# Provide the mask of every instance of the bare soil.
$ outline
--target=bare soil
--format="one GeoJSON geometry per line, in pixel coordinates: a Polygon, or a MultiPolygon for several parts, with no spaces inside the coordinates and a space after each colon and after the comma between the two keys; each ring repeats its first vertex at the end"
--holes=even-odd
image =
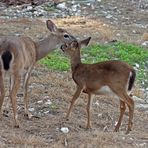
{"type": "MultiPolygon", "coordinates": [[[[71,72],[66,72],[52,71],[43,66],[36,64],[31,76],[30,81],[29,90],[30,108],[35,116],[30,121],[24,116],[23,99],[21,92],[18,95],[18,109],[20,125],[19,129],[13,127],[13,116],[11,106],[10,104],[9,109],[10,111],[7,117],[3,116],[3,118],[0,122],[0,147],[9,147],[13,148],[20,147],[30,147],[42,147],[61,148],[65,147],[72,148],[103,148],[107,147],[111,148],[118,147],[128,148],[137,147],[144,148],[148,147],[148,112],[144,112],[140,110],[135,109],[133,131],[127,135],[125,133],[128,120],[128,111],[124,116],[123,123],[119,132],[115,133],[113,132],[114,126],[118,119],[119,113],[119,101],[105,96],[95,96],[92,102],[91,116],[92,126],[92,130],[87,130],[85,129],[87,117],[86,112],[87,95],[82,94],[79,98],[72,113],[69,121],[65,121],[64,117],[65,117],[71,99],[75,89],[75,85],[71,77],[71,72]],[[65,134],[60,131],[61,127],[69,127],[69,133],[65,134]],[[52,104],[47,104],[48,100],[50,100],[52,104]]],[[[106,22],[103,20],[94,20],[90,22],[90,20],[86,18],[71,18],[69,19],[57,19],[53,21],[58,25],[65,28],[78,37],[82,38],[85,36],[92,36],[92,42],[108,41],[114,39],[114,32],[121,31],[116,27],[108,24],[104,25],[106,22]],[[95,33],[99,31],[99,35],[95,33]]],[[[21,18],[23,19],[4,20],[0,20],[0,35],[10,35],[19,34],[29,36],[35,40],[48,35],[48,31],[45,26],[45,20],[41,19],[29,19],[21,18]]],[[[3,108],[4,110],[9,98],[6,96],[3,108]]],[[[122,30],[127,37],[131,38],[127,30],[122,30]]],[[[143,33],[143,32],[138,36],[140,40],[143,33]]],[[[133,94],[137,93],[135,88],[133,94]]],[[[8,88],[8,84],[6,88],[8,88]]]]}

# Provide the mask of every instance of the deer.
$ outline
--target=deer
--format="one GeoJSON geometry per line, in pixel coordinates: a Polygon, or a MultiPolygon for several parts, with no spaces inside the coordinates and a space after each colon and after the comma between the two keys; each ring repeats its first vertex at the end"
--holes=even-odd
{"type": "Polygon", "coordinates": [[[120,102],[120,114],[119,119],[116,125],[114,130],[115,132],[119,131],[123,116],[126,109],[126,105],[128,106],[129,112],[129,116],[128,127],[126,131],[127,134],[131,131],[133,123],[134,103],[133,99],[131,98],[130,93],[134,83],[136,75],[136,73],[132,66],[122,61],[116,60],[105,61],[91,64],[85,64],[81,62],[81,59],[80,50],[82,46],[87,46],[91,38],[92,37],[90,37],[83,40],[77,41],[73,41],[70,43],[64,44],[61,48],[64,53],[69,57],[71,65],[72,77],[72,78],[76,84],[76,90],[72,98],[70,106],[66,115],[66,120],[68,120],[71,112],[76,101],[82,92],[87,94],[88,96],[87,109],[87,123],[86,127],[87,129],[91,128],[90,117],[90,112],[91,100],[93,95],[105,95],[114,96],[115,98],[119,98],[120,102]]]}
{"type": "Polygon", "coordinates": [[[48,31],[49,29],[50,35],[42,40],[34,42],[30,37],[16,36],[5,36],[0,38],[0,108],[1,118],[2,116],[2,107],[5,95],[4,80],[4,78],[8,73],[10,77],[10,88],[9,92],[14,116],[14,126],[19,128],[19,124],[16,106],[16,97],[18,90],[20,87],[20,82],[22,78],[23,80],[24,104],[25,115],[30,119],[32,116],[28,109],[29,100],[27,91],[29,78],[30,78],[31,72],[36,62],[45,57],[47,54],[55,49],[59,48],[64,44],[76,40],[75,37],[68,32],[64,29],[63,28],[59,28],[50,20],[46,20],[46,24],[48,31]]]}

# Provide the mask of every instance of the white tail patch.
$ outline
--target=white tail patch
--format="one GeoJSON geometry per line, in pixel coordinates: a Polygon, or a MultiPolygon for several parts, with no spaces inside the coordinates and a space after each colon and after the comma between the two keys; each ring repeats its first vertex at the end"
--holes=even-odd
{"type": "Polygon", "coordinates": [[[128,91],[129,82],[132,75],[132,72],[130,71],[127,83],[126,88],[128,96],[129,94],[130,96],[131,91],[128,91]]]}

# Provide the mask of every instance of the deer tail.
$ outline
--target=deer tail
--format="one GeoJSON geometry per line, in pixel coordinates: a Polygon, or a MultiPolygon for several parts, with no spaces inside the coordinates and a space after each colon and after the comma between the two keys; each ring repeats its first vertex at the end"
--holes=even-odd
{"type": "Polygon", "coordinates": [[[130,73],[129,81],[128,90],[128,91],[132,91],[131,90],[135,81],[136,73],[134,69],[132,69],[130,73]]]}
{"type": "Polygon", "coordinates": [[[12,58],[12,53],[8,50],[6,50],[2,52],[1,57],[3,65],[4,70],[6,70],[6,71],[10,69],[10,65],[12,58]]]}

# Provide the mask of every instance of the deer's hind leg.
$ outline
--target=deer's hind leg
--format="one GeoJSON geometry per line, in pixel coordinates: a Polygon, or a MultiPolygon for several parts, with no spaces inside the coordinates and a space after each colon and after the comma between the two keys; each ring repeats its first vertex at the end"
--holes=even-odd
{"type": "Polygon", "coordinates": [[[122,123],[123,116],[125,112],[126,108],[125,101],[124,103],[121,99],[120,102],[120,114],[119,119],[116,125],[114,130],[115,132],[119,131],[119,127],[121,126],[121,121],[122,123]]]}
{"type": "Polygon", "coordinates": [[[10,91],[10,97],[12,105],[12,107],[14,115],[15,127],[17,127],[18,129],[19,125],[17,112],[17,108],[16,103],[17,102],[16,97],[18,90],[20,86],[20,84],[21,76],[19,74],[15,74],[15,76],[14,74],[12,78],[11,76],[12,81],[11,79],[12,83],[12,85],[11,83],[12,87],[10,91]]]}
{"type": "Polygon", "coordinates": [[[129,118],[127,132],[126,131],[127,135],[132,129],[133,124],[133,120],[134,108],[134,102],[131,97],[126,94],[125,95],[126,101],[125,101],[129,109],[129,118]]]}
{"type": "MultiPolygon", "coordinates": [[[[114,89],[114,92],[120,97],[122,104],[122,111],[120,113],[119,121],[118,122],[116,128],[115,126],[115,131],[119,130],[119,128],[121,124],[120,122],[121,122],[123,115],[123,114],[125,111],[125,104],[128,106],[129,110],[129,118],[127,132],[126,132],[127,134],[131,131],[133,123],[132,120],[133,120],[134,108],[134,102],[131,97],[127,94],[126,89],[125,91],[122,87],[122,89],[114,89]]],[[[121,108],[119,109],[121,110],[121,108]]]]}
{"type": "Polygon", "coordinates": [[[2,107],[5,95],[4,82],[2,72],[0,72],[0,119],[2,116],[2,107]]]}
{"type": "Polygon", "coordinates": [[[27,90],[28,92],[28,84],[32,69],[32,67],[30,67],[27,72],[24,76],[23,79],[23,83],[24,97],[25,111],[25,115],[30,119],[32,116],[33,115],[29,112],[28,107],[29,101],[28,94],[27,90]]]}

